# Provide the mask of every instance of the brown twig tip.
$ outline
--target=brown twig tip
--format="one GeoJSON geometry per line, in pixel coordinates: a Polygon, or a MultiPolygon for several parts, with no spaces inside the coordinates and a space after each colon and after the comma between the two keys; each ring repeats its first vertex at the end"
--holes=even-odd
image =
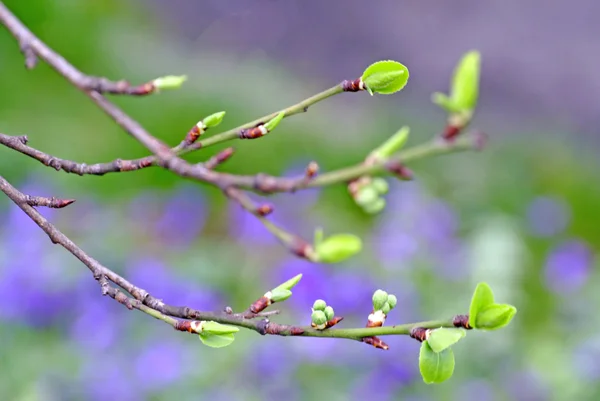
{"type": "Polygon", "coordinates": [[[311,161],[308,165],[305,170],[305,178],[310,179],[314,178],[318,173],[319,169],[319,165],[314,161],[311,161]]]}
{"type": "Polygon", "coordinates": [[[198,138],[202,135],[204,131],[200,129],[199,125],[194,125],[187,133],[182,145],[184,146],[188,146],[196,142],[198,138]]]}
{"type": "Polygon", "coordinates": [[[453,319],[453,325],[456,327],[463,328],[468,330],[472,329],[472,328],[469,323],[469,316],[467,315],[456,315],[453,319]]]}
{"type": "Polygon", "coordinates": [[[268,204],[266,203],[261,205],[256,208],[256,213],[258,216],[265,217],[269,215],[273,212],[274,208],[271,204],[268,204]]]}
{"type": "Polygon", "coordinates": [[[446,141],[450,141],[454,140],[461,132],[463,128],[458,125],[454,124],[447,124],[442,133],[442,138],[446,140],[446,141]]]}
{"type": "Polygon", "coordinates": [[[265,296],[263,296],[257,300],[249,307],[249,311],[254,314],[257,314],[261,312],[265,309],[270,305],[271,305],[271,301],[269,297],[265,296]]]}
{"type": "Polygon", "coordinates": [[[268,131],[264,124],[259,124],[259,125],[252,128],[244,129],[240,130],[238,135],[240,139],[254,139],[259,138],[267,134],[269,132],[268,131]]]}
{"type": "Polygon", "coordinates": [[[358,78],[354,80],[345,80],[341,83],[343,91],[346,92],[358,92],[364,90],[365,90],[364,84],[362,80],[362,78],[358,78]]]}
{"type": "Polygon", "coordinates": [[[378,349],[387,350],[389,350],[389,346],[382,340],[378,337],[374,336],[370,337],[366,337],[364,339],[363,337],[361,341],[378,349]]]}
{"type": "Polygon", "coordinates": [[[402,163],[396,160],[392,160],[386,163],[386,168],[389,172],[393,174],[402,180],[409,181],[414,178],[414,173],[402,163]]]}
{"type": "Polygon", "coordinates": [[[47,198],[49,197],[43,197],[26,195],[26,201],[28,205],[36,207],[45,207],[54,208],[58,209],[63,208],[75,202],[75,199],[60,199],[53,197],[47,198]]]}
{"type": "Polygon", "coordinates": [[[415,339],[420,342],[422,342],[426,340],[428,336],[429,331],[430,330],[422,327],[414,327],[410,332],[410,337],[415,339]]]}
{"type": "Polygon", "coordinates": [[[210,169],[212,170],[221,164],[225,162],[233,155],[235,150],[232,146],[223,150],[209,159],[209,160],[204,163],[205,168],[210,169]]]}

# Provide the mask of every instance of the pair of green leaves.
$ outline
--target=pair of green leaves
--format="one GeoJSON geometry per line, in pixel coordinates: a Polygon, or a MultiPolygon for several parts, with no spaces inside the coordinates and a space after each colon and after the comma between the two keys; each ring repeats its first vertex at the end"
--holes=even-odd
{"type": "MultiPolygon", "coordinates": [[[[430,331],[421,346],[419,358],[419,366],[422,377],[426,384],[440,383],[450,378],[454,372],[455,361],[453,352],[450,347],[465,337],[466,331],[461,328],[438,328],[430,331]]],[[[513,305],[495,303],[493,292],[487,283],[479,283],[474,292],[469,311],[469,324],[473,329],[490,330],[495,330],[507,326],[516,314],[516,309],[513,305]]]]}
{"type": "Polygon", "coordinates": [[[235,340],[234,333],[238,332],[239,328],[233,326],[225,325],[211,321],[204,321],[200,323],[201,327],[199,337],[203,344],[212,348],[220,348],[228,346],[235,340]]]}
{"type": "Polygon", "coordinates": [[[490,287],[485,283],[479,283],[473,295],[469,312],[469,325],[474,328],[485,330],[497,330],[509,324],[517,311],[513,305],[495,303],[493,293],[490,287]]]}
{"type": "Polygon", "coordinates": [[[432,101],[451,114],[464,114],[471,115],[477,104],[479,93],[480,67],[481,63],[481,57],[479,51],[470,51],[463,56],[455,68],[450,87],[450,96],[439,92],[434,93],[432,97],[432,101]]]}

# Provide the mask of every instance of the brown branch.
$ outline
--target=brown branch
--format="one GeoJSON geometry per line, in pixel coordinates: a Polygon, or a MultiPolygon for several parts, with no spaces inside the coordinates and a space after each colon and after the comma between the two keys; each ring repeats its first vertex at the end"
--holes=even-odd
{"type": "Polygon", "coordinates": [[[55,197],[49,197],[51,198],[46,197],[34,196],[26,195],[26,200],[25,198],[26,203],[30,206],[41,207],[58,208],[63,208],[75,202],[75,199],[59,199],[55,197]]]}

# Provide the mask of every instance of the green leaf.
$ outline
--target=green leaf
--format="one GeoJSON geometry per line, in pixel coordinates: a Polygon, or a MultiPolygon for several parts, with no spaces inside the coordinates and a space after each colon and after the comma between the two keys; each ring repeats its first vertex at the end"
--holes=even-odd
{"type": "Polygon", "coordinates": [[[452,99],[452,103],[461,110],[473,110],[477,103],[479,92],[479,82],[481,58],[479,51],[470,51],[465,54],[456,66],[452,82],[451,91],[450,95],[452,99]]]}
{"type": "Polygon", "coordinates": [[[453,352],[450,347],[439,353],[433,351],[427,341],[423,341],[421,345],[419,357],[419,369],[424,382],[427,384],[440,383],[445,381],[451,377],[454,371],[455,361],[453,352]]]}
{"type": "Polygon", "coordinates": [[[180,76],[174,76],[166,76],[155,79],[153,82],[154,87],[159,90],[168,89],[176,89],[180,88],[187,78],[188,77],[184,75],[180,76]]]}
{"type": "Polygon", "coordinates": [[[479,311],[488,306],[494,304],[494,296],[492,291],[488,284],[484,282],[480,282],[477,286],[474,292],[471,302],[469,312],[469,323],[472,328],[477,328],[476,324],[477,318],[479,311]]]}
{"type": "Polygon", "coordinates": [[[268,132],[271,132],[281,121],[284,117],[285,113],[284,112],[280,112],[277,116],[272,119],[265,124],[265,128],[266,128],[268,132]]]}
{"type": "Polygon", "coordinates": [[[238,332],[240,328],[233,326],[221,324],[213,321],[202,321],[202,333],[215,334],[232,334],[238,332]]]}
{"type": "Polygon", "coordinates": [[[210,115],[203,119],[203,121],[204,125],[208,128],[215,127],[221,123],[226,113],[225,111],[221,111],[210,115]]]}
{"type": "Polygon", "coordinates": [[[489,330],[494,330],[499,329],[508,325],[515,315],[517,311],[514,306],[507,304],[492,304],[480,309],[475,319],[475,322],[478,329],[489,330]]]}
{"type": "Polygon", "coordinates": [[[431,331],[428,337],[427,341],[432,350],[436,353],[439,353],[458,342],[460,340],[466,336],[466,330],[459,328],[440,328],[431,331]]]}
{"type": "Polygon", "coordinates": [[[338,263],[358,253],[362,248],[362,242],[360,238],[351,234],[336,234],[325,239],[321,242],[315,245],[315,250],[318,262],[327,263],[338,263]]]}
{"type": "Polygon", "coordinates": [[[272,302],[282,302],[286,300],[292,296],[292,292],[289,290],[281,288],[276,288],[271,291],[271,298],[270,298],[272,302]]]}
{"type": "Polygon", "coordinates": [[[283,289],[290,290],[295,286],[296,286],[301,279],[303,274],[299,274],[294,277],[279,285],[274,289],[283,289]]]}
{"type": "Polygon", "coordinates": [[[440,107],[449,113],[461,113],[461,108],[455,104],[453,100],[445,94],[439,92],[435,92],[432,96],[432,102],[440,107]]]}
{"type": "Polygon", "coordinates": [[[407,83],[409,78],[409,72],[406,66],[398,62],[390,60],[380,61],[370,65],[363,73],[361,78],[368,91],[373,95],[373,92],[383,94],[391,94],[401,90],[407,83]]]}
{"type": "Polygon", "coordinates": [[[218,334],[202,333],[198,335],[200,339],[204,345],[214,348],[220,348],[225,347],[233,343],[234,339],[234,334],[218,334]]]}
{"type": "Polygon", "coordinates": [[[406,143],[408,139],[410,133],[410,129],[408,126],[404,126],[399,130],[385,142],[380,146],[372,152],[373,156],[379,159],[386,159],[388,158],[400,150],[406,143]]]}

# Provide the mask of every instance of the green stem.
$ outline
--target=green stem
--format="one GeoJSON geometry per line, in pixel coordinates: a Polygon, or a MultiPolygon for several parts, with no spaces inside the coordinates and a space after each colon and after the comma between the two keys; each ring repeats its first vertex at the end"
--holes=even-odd
{"type": "Polygon", "coordinates": [[[474,149],[477,145],[477,139],[470,135],[465,135],[450,143],[443,141],[435,140],[407,149],[388,159],[380,160],[368,165],[361,164],[341,169],[320,175],[306,185],[308,187],[318,187],[325,186],[341,182],[346,182],[361,176],[366,175],[381,173],[386,171],[385,166],[391,161],[399,161],[403,163],[413,162],[426,157],[474,149]]]}
{"type": "Polygon", "coordinates": [[[341,83],[306,99],[296,104],[276,112],[264,116],[234,128],[199,141],[179,152],[179,156],[195,150],[238,138],[239,132],[244,129],[254,127],[260,123],[264,123],[274,118],[281,112],[285,112],[285,118],[301,113],[306,112],[309,107],[323,100],[343,92],[342,84],[341,83]]]}

